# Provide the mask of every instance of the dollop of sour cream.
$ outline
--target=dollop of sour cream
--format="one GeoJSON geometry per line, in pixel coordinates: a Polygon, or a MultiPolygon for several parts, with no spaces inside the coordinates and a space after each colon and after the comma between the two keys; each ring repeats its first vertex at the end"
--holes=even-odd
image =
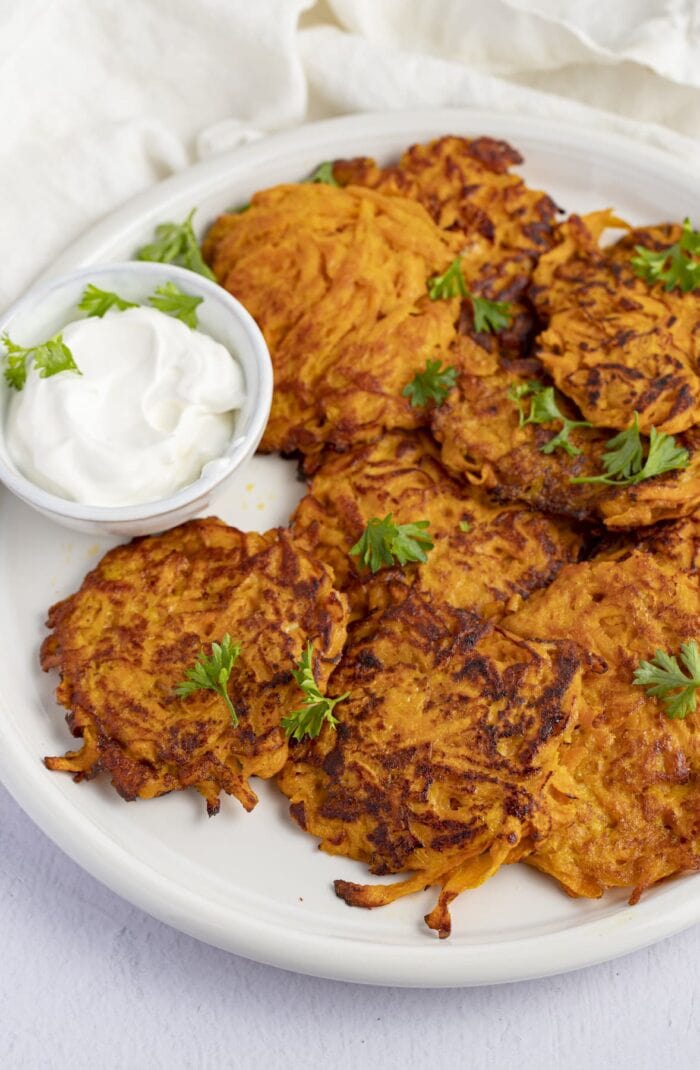
{"type": "Polygon", "coordinates": [[[224,453],[234,431],[236,415],[245,398],[242,370],[232,354],[217,341],[156,309],[139,307],[72,322],[61,331],[81,374],[66,370],[44,380],[30,365],[25,387],[11,398],[7,414],[6,439],[8,449],[19,470],[37,485],[64,498],[96,506],[126,506],[165,498],[199,477],[205,464],[224,453]]]}

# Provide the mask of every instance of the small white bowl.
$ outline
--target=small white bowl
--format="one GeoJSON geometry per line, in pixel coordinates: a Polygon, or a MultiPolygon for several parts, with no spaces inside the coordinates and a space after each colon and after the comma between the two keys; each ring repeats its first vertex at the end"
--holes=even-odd
{"type": "Polygon", "coordinates": [[[119,507],[90,506],[65,499],[41,489],[19,472],[7,449],[4,432],[10,389],[0,374],[0,480],[18,497],[44,515],[62,525],[83,532],[126,537],[160,532],[206,511],[214,494],[254,453],[263,435],[272,401],[273,377],[269,351],[257,324],[241,304],[218,285],[200,275],[173,265],[134,261],[88,267],[31,289],[0,318],[0,334],[6,332],[21,345],[37,344],[57,333],[69,322],[82,316],[77,307],[86,286],[91,283],[133,301],[144,303],[157,286],[175,281],[182,289],[203,299],[197,310],[200,330],[225,346],[238,359],[243,372],[246,398],[237,416],[234,432],[224,455],[208,463],[199,478],[168,497],[149,503],[119,507]]]}

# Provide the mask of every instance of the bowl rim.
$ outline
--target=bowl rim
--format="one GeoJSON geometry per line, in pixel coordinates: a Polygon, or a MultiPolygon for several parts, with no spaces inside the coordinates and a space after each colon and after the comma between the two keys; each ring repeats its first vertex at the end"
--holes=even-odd
{"type": "MultiPolygon", "coordinates": [[[[234,430],[226,451],[207,464],[219,463],[215,473],[203,474],[171,495],[144,503],[120,506],[96,506],[65,499],[42,488],[21,473],[8,466],[0,454],[0,482],[23,501],[45,513],[82,521],[116,524],[147,520],[174,513],[213,491],[252,455],[261,440],[268,419],[273,393],[273,370],[268,348],[261,331],[253,317],[237,299],[217,283],[200,274],[174,264],[136,260],[107,262],[87,266],[34,285],[0,314],[0,334],[8,330],[17,314],[42,302],[52,293],[66,286],[114,273],[129,272],[142,277],[166,276],[203,291],[204,295],[219,303],[243,327],[257,371],[257,382],[252,384],[247,379],[243,360],[239,360],[246,384],[246,396],[240,413],[246,415],[248,425],[241,434],[234,430]]],[[[0,414],[0,440],[5,440],[5,420],[0,414]]]]}

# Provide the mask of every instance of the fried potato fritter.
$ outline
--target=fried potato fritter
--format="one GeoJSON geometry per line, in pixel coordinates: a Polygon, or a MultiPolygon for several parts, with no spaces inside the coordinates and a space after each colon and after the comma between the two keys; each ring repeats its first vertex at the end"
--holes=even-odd
{"type": "MultiPolygon", "coordinates": [[[[690,450],[689,466],[627,487],[592,483],[572,484],[571,478],[603,474],[603,455],[612,432],[596,428],[575,428],[570,435],[571,444],[582,452],[572,458],[559,448],[548,455],[541,451],[562,426],[558,423],[519,425],[518,408],[508,397],[509,388],[538,378],[538,367],[533,361],[513,362],[508,370],[485,360],[480,367],[468,366],[461,372],[458,386],[445,403],[435,410],[431,427],[442,447],[441,460],[450,473],[486,487],[497,500],[523,501],[543,511],[591,522],[602,521],[608,528],[632,528],[686,515],[700,509],[700,433],[697,428],[677,437],[678,444],[690,450]]],[[[560,393],[556,398],[561,411],[573,420],[581,417],[560,393]]]]}
{"type": "MultiPolygon", "coordinates": [[[[521,155],[505,142],[486,137],[470,139],[448,135],[425,144],[412,145],[395,165],[381,169],[369,158],[334,161],[333,176],[343,185],[359,185],[373,188],[387,195],[405,197],[421,202],[441,229],[461,234],[465,274],[473,291],[483,297],[511,302],[512,324],[498,336],[502,350],[510,355],[520,356],[536,326],[526,292],[536,260],[553,245],[557,207],[547,194],[530,188],[510,168],[523,162],[521,155]]],[[[470,311],[465,309],[465,327],[474,330],[470,311]]],[[[482,339],[488,345],[491,336],[482,339]]]]}
{"type": "Polygon", "coordinates": [[[223,215],[213,225],[202,248],[220,283],[243,303],[261,327],[271,352],[275,381],[272,410],[261,448],[266,451],[314,453],[326,442],[339,448],[378,437],[384,428],[413,428],[425,422],[425,415],[402,396],[402,389],[426,359],[444,357],[455,334],[460,301],[430,301],[427,291],[427,278],[444,270],[461,248],[460,236],[439,230],[419,203],[358,188],[342,189],[316,183],[279,186],[254,195],[246,213],[223,215]]]}
{"type": "Polygon", "coordinates": [[[572,820],[561,822],[526,861],[557,878],[572,896],[598,897],[610,887],[631,888],[634,903],[645,888],[667,876],[700,868],[700,736],[695,715],[682,720],[669,720],[659,699],[648,697],[642,687],[633,684],[633,674],[641,660],[650,660],[658,649],[677,654],[682,643],[700,636],[700,577],[697,571],[679,570],[680,543],[689,539],[689,524],[670,540],[675,546],[667,560],[638,548],[619,560],[596,560],[564,568],[549,589],[537,593],[504,624],[525,639],[567,637],[603,658],[608,668],[604,675],[584,676],[580,722],[570,743],[561,748],[561,761],[571,769],[574,785],[569,803],[572,820]]]}
{"type": "Polygon", "coordinates": [[[253,775],[268,778],[276,775],[287,757],[287,742],[279,720],[299,703],[300,693],[291,673],[308,640],[314,643],[314,674],[321,690],[340,656],[345,638],[346,600],[333,587],[329,571],[296,546],[286,532],[243,533],[215,519],[189,522],[162,535],[138,539],[110,551],[86,578],[79,591],[50,609],[48,623],[52,631],[42,644],[41,667],[60,670],[57,700],[69,710],[67,720],[73,735],[82,738],[82,749],[45,762],[50,769],[72,772],[78,781],[108,772],[117,791],[127,800],[152,797],[193,786],[205,797],[210,815],[218,810],[220,790],[237,797],[247,811],[258,801],[247,780],[253,775]],[[199,691],[184,701],[173,693],[202,650],[228,633],[243,647],[230,677],[229,692],[240,721],[235,728],[222,698],[211,691],[199,691]]]}
{"type": "Polygon", "coordinates": [[[475,487],[451,479],[439,460],[439,449],[427,433],[392,432],[372,445],[357,447],[345,454],[328,456],[314,474],[308,492],[291,519],[295,541],[332,568],[337,586],[348,594],[356,616],[365,612],[370,595],[374,606],[388,583],[400,578],[422,592],[490,618],[497,618],[537,588],[548,585],[564,563],[576,560],[583,539],[566,520],[546,516],[521,505],[494,503],[475,487]],[[428,519],[434,546],[424,563],[381,570],[375,577],[349,553],[370,519],[391,513],[398,524],[428,519]]]}
{"type": "Polygon", "coordinates": [[[679,433],[700,423],[700,290],[683,294],[676,289],[667,292],[660,284],[651,286],[635,274],[631,262],[636,244],[657,250],[669,248],[681,235],[681,227],[667,225],[633,231],[610,249],[601,249],[597,240],[606,225],[619,223],[606,213],[596,213],[591,217],[574,217],[561,226],[562,242],[538,261],[531,293],[541,313],[548,317],[548,326],[537,338],[536,353],[560,390],[577,404],[586,419],[598,426],[623,430],[630,426],[636,410],[641,430],[648,434],[653,426],[667,433],[679,433]]]}
{"type": "Polygon", "coordinates": [[[325,727],[318,740],[295,747],[277,782],[291,801],[290,812],[301,828],[320,838],[322,850],[364,861],[378,875],[414,870],[414,875],[396,884],[366,886],[337,880],[335,892],[352,905],[374,908],[435,883],[442,886],[438,902],[425,921],[443,937],[450,932],[449,904],[460,892],[485,880],[504,862],[515,859],[552,828],[546,790],[562,743],[570,738],[577,717],[581,677],[579,651],[572,642],[524,642],[475,615],[429,601],[414,591],[382,613],[371,615],[354,628],[340,666],[330,679],[329,694],[349,693],[336,732],[325,727]]]}

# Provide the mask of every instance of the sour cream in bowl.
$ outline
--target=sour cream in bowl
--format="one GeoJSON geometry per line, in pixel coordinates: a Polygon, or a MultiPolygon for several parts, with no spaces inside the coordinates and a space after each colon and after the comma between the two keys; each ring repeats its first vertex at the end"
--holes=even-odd
{"type": "Polygon", "coordinates": [[[161,531],[207,510],[212,497],[255,451],[263,433],[272,400],[272,369],[265,341],[250,314],[227,292],[202,276],[171,265],[131,262],[87,268],[32,290],[0,318],[0,332],[6,340],[0,396],[0,479],[25,502],[63,525],[87,532],[130,536],[161,531]]]}

